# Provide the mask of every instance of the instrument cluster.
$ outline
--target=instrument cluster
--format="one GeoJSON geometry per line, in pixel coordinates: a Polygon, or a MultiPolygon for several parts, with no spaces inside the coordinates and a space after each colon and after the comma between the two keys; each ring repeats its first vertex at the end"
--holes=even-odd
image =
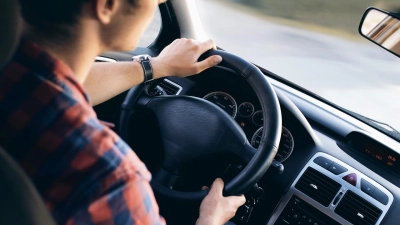
{"type": "MultiPolygon", "coordinates": [[[[236,121],[242,128],[246,134],[251,144],[254,148],[258,148],[259,146],[263,131],[263,123],[264,123],[262,110],[255,107],[250,101],[246,101],[242,102],[238,105],[236,100],[229,94],[225,92],[219,91],[216,91],[209,93],[202,98],[209,101],[220,107],[222,109],[236,121]]],[[[288,159],[293,151],[294,147],[294,139],[292,133],[286,128],[282,126],[282,132],[281,139],[277,155],[276,154],[275,160],[282,162],[288,159]]]]}

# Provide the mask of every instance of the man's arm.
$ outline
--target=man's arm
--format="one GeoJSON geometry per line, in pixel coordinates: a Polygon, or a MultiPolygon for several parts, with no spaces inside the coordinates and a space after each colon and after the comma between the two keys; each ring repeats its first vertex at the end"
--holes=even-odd
{"type": "MultiPolygon", "coordinates": [[[[67,221],[66,225],[104,225],[109,224],[122,225],[165,225],[165,220],[159,214],[159,208],[150,185],[150,174],[144,165],[128,146],[120,142],[120,146],[109,151],[102,156],[102,162],[97,162],[87,169],[87,175],[81,182],[88,186],[81,185],[80,196],[72,199],[69,208],[68,214],[64,215],[59,213],[60,216],[67,217],[67,221]],[[126,151],[126,155],[121,154],[126,151]],[[119,162],[119,166],[114,164],[119,162]]],[[[87,160],[80,159],[81,164],[86,164],[87,160]]],[[[105,135],[108,140],[114,142],[109,136],[105,135]]],[[[97,151],[90,155],[100,154],[97,151]]]]}
{"type": "MultiPolygon", "coordinates": [[[[206,69],[216,65],[223,60],[220,56],[212,56],[200,62],[197,61],[201,54],[210,49],[215,48],[215,43],[211,40],[200,42],[189,39],[177,39],[163,50],[159,56],[151,59],[154,77],[156,79],[168,76],[178,76],[183,77],[199,73],[206,69]]],[[[109,63],[94,63],[93,67],[84,83],[84,86],[90,97],[93,105],[99,104],[143,82],[144,80],[144,73],[140,62],[111,62],[109,63]]]]}
{"type": "Polygon", "coordinates": [[[109,62],[105,63],[94,63],[88,76],[84,83],[85,89],[89,95],[90,98],[93,105],[99,104],[127,90],[136,85],[141,83],[144,79],[143,70],[140,63],[136,62],[109,62]]]}

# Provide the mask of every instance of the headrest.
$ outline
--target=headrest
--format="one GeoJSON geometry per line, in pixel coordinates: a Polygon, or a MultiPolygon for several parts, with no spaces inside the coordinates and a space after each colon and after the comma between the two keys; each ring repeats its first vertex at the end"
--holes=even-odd
{"type": "Polygon", "coordinates": [[[0,0],[0,60],[0,69],[7,63],[10,58],[13,54],[20,40],[20,27],[21,21],[20,21],[18,1],[16,0],[0,0]]]}

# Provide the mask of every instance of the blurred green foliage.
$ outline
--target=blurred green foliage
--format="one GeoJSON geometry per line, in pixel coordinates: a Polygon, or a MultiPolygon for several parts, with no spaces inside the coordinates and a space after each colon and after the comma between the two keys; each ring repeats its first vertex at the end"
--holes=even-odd
{"type": "Polygon", "coordinates": [[[360,20],[366,8],[370,6],[373,6],[395,12],[400,12],[400,0],[231,0],[231,1],[251,6],[269,16],[280,17],[293,20],[340,30],[353,34],[357,34],[360,20]]]}

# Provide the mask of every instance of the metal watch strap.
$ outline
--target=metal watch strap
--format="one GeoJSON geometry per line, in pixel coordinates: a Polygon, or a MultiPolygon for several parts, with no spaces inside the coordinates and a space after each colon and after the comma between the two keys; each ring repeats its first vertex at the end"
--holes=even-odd
{"type": "Polygon", "coordinates": [[[150,82],[153,78],[153,71],[152,66],[150,60],[151,57],[148,55],[143,55],[134,57],[133,56],[133,60],[136,61],[140,62],[142,66],[144,73],[144,83],[146,83],[150,82]]]}

